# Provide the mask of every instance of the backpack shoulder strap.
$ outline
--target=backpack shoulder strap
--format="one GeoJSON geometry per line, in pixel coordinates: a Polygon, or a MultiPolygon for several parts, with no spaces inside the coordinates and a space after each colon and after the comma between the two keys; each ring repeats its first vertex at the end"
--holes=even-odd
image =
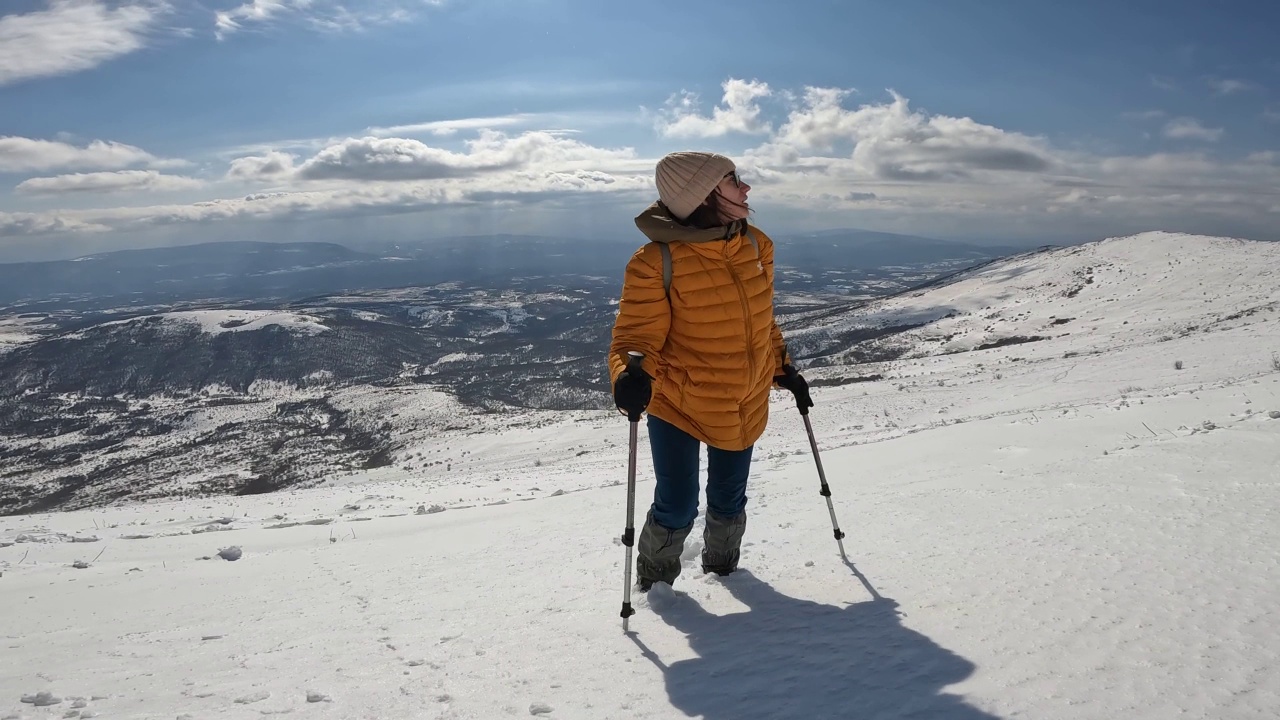
{"type": "Polygon", "coordinates": [[[666,243],[658,243],[662,258],[663,266],[663,283],[664,291],[669,298],[672,277],[672,263],[670,246],[666,243]]]}
{"type": "MultiPolygon", "coordinates": [[[[666,243],[657,243],[662,257],[663,269],[663,282],[664,292],[669,298],[672,279],[672,262],[670,246],[666,243]]],[[[747,238],[751,244],[758,258],[760,254],[757,240],[748,225],[744,231],[747,238]]]]}
{"type": "MultiPolygon", "coordinates": [[[[658,242],[658,249],[662,254],[662,290],[667,293],[667,297],[671,297],[671,247],[665,242],[658,242]]],[[[746,240],[751,241],[751,249],[755,250],[755,255],[758,259],[760,255],[760,247],[759,243],[755,241],[755,233],[751,232],[750,224],[746,230],[746,240]]]]}
{"type": "Polygon", "coordinates": [[[744,231],[747,238],[753,247],[758,259],[760,255],[759,247],[755,236],[752,232],[749,226],[747,226],[744,231]]]}

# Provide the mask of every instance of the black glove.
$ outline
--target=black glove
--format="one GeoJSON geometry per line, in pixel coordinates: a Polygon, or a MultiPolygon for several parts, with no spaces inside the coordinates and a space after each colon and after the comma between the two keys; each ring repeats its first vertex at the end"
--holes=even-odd
{"type": "Polygon", "coordinates": [[[650,377],[637,366],[633,369],[629,368],[620,373],[614,385],[614,391],[615,404],[620,411],[628,415],[629,419],[637,422],[650,401],[652,392],[650,377]]]}
{"type": "Polygon", "coordinates": [[[774,382],[779,386],[793,393],[798,408],[802,414],[807,414],[807,408],[815,406],[810,396],[808,383],[798,371],[791,364],[785,364],[782,369],[784,374],[774,377],[774,382]]]}

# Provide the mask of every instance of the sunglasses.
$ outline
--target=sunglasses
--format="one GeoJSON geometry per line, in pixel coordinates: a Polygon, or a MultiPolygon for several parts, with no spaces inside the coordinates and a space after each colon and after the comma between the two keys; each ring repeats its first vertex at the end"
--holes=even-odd
{"type": "Polygon", "coordinates": [[[745,184],[742,180],[738,172],[736,170],[728,173],[723,177],[726,179],[730,179],[733,183],[735,187],[740,189],[745,184]]]}

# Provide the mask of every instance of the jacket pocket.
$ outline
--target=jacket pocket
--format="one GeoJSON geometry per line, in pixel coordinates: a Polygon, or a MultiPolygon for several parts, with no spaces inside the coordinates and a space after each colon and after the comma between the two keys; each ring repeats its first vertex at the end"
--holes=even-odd
{"type": "Polygon", "coordinates": [[[657,369],[658,376],[655,380],[654,397],[660,396],[670,405],[677,408],[681,407],[683,400],[683,389],[687,379],[684,372],[680,369],[669,365],[664,361],[660,360],[657,369]]]}

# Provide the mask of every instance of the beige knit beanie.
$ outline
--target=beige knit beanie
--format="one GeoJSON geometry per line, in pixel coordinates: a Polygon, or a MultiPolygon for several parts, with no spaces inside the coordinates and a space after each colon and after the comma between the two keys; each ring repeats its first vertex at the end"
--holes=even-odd
{"type": "Polygon", "coordinates": [[[657,164],[655,178],[660,200],[677,219],[683,221],[699,207],[727,174],[737,169],[732,160],[722,155],[706,152],[675,152],[665,156],[657,164]]]}

